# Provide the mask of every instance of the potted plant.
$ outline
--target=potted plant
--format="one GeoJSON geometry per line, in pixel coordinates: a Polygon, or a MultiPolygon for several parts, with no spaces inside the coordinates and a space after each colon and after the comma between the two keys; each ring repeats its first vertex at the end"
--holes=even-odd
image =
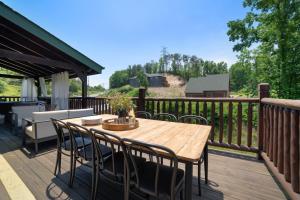
{"type": "Polygon", "coordinates": [[[129,97],[123,94],[117,92],[117,93],[112,94],[110,97],[109,103],[112,109],[113,113],[115,113],[119,118],[123,117],[127,117],[129,112],[133,109],[134,105],[129,97]]]}

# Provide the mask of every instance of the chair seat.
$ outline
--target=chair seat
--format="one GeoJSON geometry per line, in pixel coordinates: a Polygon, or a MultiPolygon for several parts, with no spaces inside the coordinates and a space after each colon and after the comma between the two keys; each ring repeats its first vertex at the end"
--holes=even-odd
{"type": "MultiPolygon", "coordinates": [[[[120,181],[123,180],[124,170],[124,155],[122,152],[118,152],[114,154],[115,173],[120,180],[120,181]]],[[[111,178],[115,178],[112,173],[113,169],[112,157],[109,157],[106,161],[105,159],[104,168],[102,171],[103,174],[110,177],[111,178]]],[[[136,162],[137,167],[141,166],[142,164],[146,162],[146,159],[141,157],[135,156],[133,156],[136,162]]],[[[132,163],[130,161],[130,172],[132,173],[134,170],[132,163]]]]}
{"type": "MultiPolygon", "coordinates": [[[[75,140],[78,148],[81,148],[85,146],[90,146],[90,145],[92,142],[90,138],[83,138],[83,139],[80,137],[75,137],[75,140]]],[[[66,142],[64,143],[62,143],[62,147],[66,150],[70,151],[71,149],[71,140],[69,139],[64,141],[66,142]]]]}
{"type": "MultiPolygon", "coordinates": [[[[138,171],[140,179],[140,189],[142,189],[151,193],[155,193],[155,179],[157,167],[157,163],[151,162],[145,162],[139,169],[138,171]]],[[[170,194],[171,183],[173,171],[173,167],[166,166],[164,165],[160,165],[159,168],[158,189],[158,193],[161,194],[170,194]]],[[[175,188],[181,184],[183,183],[184,171],[181,169],[177,169],[175,188]]]]}
{"type": "MultiPolygon", "coordinates": [[[[92,159],[92,145],[88,145],[83,148],[79,149],[78,152],[79,156],[86,159],[86,160],[91,161],[92,159]],[[85,156],[86,154],[86,158],[85,156]]],[[[104,158],[109,156],[113,153],[112,152],[111,148],[108,147],[104,145],[100,144],[99,144],[101,152],[102,152],[102,155],[104,158]]]]}

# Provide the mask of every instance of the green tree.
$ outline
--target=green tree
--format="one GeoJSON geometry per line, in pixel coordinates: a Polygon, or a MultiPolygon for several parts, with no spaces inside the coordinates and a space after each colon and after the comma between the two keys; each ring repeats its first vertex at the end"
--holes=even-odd
{"type": "Polygon", "coordinates": [[[233,64],[230,69],[229,71],[230,75],[230,89],[233,91],[238,91],[244,88],[247,88],[249,83],[249,80],[251,76],[251,67],[241,62],[236,62],[238,63],[233,64]]]}
{"type": "Polygon", "coordinates": [[[252,50],[253,62],[252,60],[253,66],[254,74],[258,75],[260,71],[263,76],[257,77],[262,81],[266,81],[270,83],[276,95],[282,98],[300,98],[300,79],[298,78],[300,74],[300,10],[299,5],[300,1],[294,0],[244,0],[243,6],[250,8],[250,12],[248,12],[245,18],[229,22],[228,25],[229,29],[228,33],[230,41],[236,42],[233,48],[234,51],[240,52],[246,49],[252,50]]]}
{"type": "Polygon", "coordinates": [[[117,88],[128,84],[129,77],[128,70],[119,70],[121,71],[117,71],[112,74],[109,79],[110,88],[117,88]]]}

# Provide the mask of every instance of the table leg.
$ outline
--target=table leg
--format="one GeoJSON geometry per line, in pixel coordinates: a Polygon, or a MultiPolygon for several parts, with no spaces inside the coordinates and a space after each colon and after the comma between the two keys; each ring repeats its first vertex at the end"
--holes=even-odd
{"type": "Polygon", "coordinates": [[[208,184],[208,144],[206,144],[204,151],[205,152],[204,156],[205,156],[204,162],[205,168],[205,183],[208,184]]]}
{"type": "Polygon", "coordinates": [[[185,163],[185,200],[192,200],[192,187],[193,171],[193,163],[189,162],[185,163]]]}

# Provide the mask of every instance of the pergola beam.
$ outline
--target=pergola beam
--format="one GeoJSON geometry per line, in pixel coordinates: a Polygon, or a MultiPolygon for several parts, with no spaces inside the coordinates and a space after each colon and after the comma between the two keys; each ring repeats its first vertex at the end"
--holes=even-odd
{"type": "Polygon", "coordinates": [[[82,73],[83,70],[84,72],[84,68],[77,65],[72,64],[56,60],[49,59],[47,58],[43,58],[31,55],[18,53],[18,52],[11,51],[3,49],[0,49],[0,58],[6,58],[11,60],[27,62],[41,65],[50,66],[54,66],[57,68],[63,69],[66,70],[74,71],[77,73],[82,73]]]}
{"type": "Polygon", "coordinates": [[[15,75],[4,74],[0,74],[0,77],[3,78],[7,78],[18,79],[22,79],[27,78],[25,76],[15,75]]]}

